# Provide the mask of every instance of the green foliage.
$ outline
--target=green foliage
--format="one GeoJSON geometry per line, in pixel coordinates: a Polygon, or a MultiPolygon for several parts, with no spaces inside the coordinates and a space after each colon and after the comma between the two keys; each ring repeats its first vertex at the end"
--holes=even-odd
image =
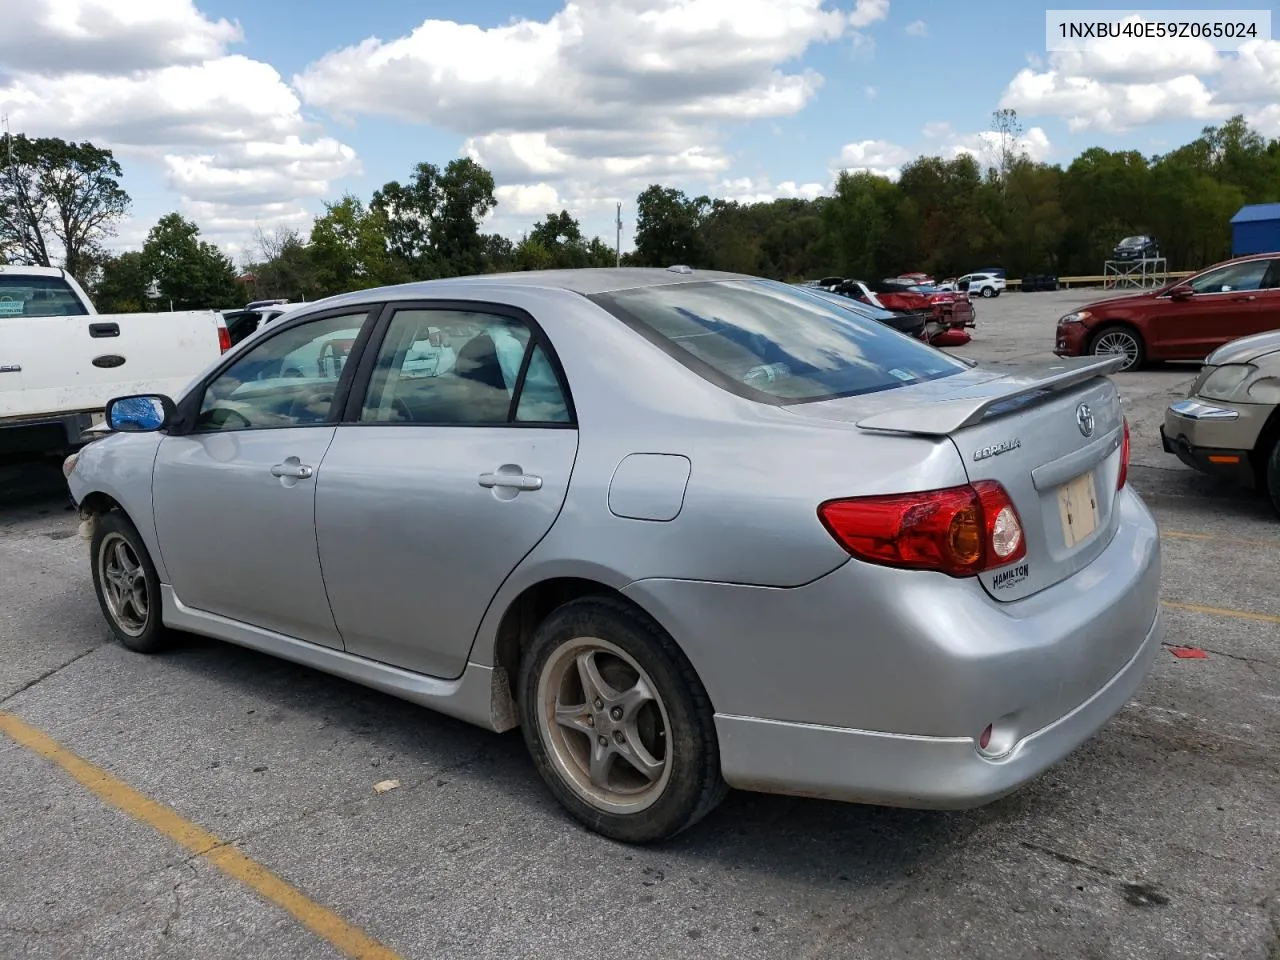
{"type": "Polygon", "coordinates": [[[171,303],[174,310],[199,309],[220,309],[236,305],[244,298],[236,283],[236,273],[233,263],[212,243],[199,239],[199,226],[174,212],[162,217],[149,233],[142,250],[142,263],[147,276],[154,281],[161,303],[171,303]]]}
{"type": "Polygon", "coordinates": [[[128,210],[130,199],[119,183],[123,173],[112,152],[87,142],[76,143],[54,138],[29,138],[20,134],[0,138],[0,258],[49,267],[59,255],[63,266],[74,275],[87,274],[102,258],[100,250],[103,239],[113,235],[115,226],[128,210]]]}
{"type": "Polygon", "coordinates": [[[92,293],[95,306],[101,313],[114,313],[143,312],[153,309],[148,296],[151,281],[144,255],[140,252],[134,251],[107,258],[102,264],[99,276],[92,293]]]}

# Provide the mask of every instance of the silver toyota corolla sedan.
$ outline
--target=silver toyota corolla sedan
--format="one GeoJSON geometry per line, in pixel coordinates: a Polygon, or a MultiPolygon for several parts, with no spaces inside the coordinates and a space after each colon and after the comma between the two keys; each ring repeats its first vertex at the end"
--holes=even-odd
{"type": "Polygon", "coordinates": [[[1128,429],[1110,373],[1116,359],[1090,357],[1013,367],[973,366],[793,286],[735,275],[671,268],[538,272],[442,280],[351,293],[297,309],[243,341],[176,397],[121,397],[107,407],[111,433],[87,446],[64,467],[91,543],[92,579],[109,626],[127,648],[156,652],[173,629],[220,638],[335,674],[500,732],[518,727],[549,790],[581,823],[612,838],[641,843],[671,836],[711,812],[729,787],[908,807],[965,808],[995,800],[1046,769],[1094,734],[1136,691],[1161,640],[1159,534],[1148,509],[1127,485],[1128,429]]]}

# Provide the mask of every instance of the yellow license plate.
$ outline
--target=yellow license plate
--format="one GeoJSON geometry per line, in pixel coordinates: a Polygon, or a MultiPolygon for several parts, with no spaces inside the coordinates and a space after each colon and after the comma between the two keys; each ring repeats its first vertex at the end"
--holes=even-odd
{"type": "Polygon", "coordinates": [[[1065,545],[1069,548],[1085,540],[1096,530],[1098,523],[1098,506],[1093,474],[1089,472],[1080,476],[1058,488],[1057,498],[1065,545]]]}

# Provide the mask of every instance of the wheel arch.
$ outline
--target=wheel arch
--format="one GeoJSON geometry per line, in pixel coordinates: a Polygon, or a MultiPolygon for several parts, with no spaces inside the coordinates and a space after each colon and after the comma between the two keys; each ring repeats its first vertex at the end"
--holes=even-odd
{"type": "Polygon", "coordinates": [[[1280,405],[1277,405],[1272,411],[1259,434],[1254,446],[1250,453],[1250,459],[1258,489],[1264,492],[1267,488],[1266,477],[1267,461],[1272,449],[1276,443],[1280,441],[1280,405]]]}

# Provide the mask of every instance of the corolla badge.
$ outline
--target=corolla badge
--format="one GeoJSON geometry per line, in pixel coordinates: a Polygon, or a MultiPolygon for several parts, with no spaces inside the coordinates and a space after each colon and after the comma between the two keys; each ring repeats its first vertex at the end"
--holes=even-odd
{"type": "Polygon", "coordinates": [[[1077,407],[1076,414],[1076,421],[1081,434],[1085,437],[1089,437],[1093,434],[1095,425],[1093,415],[1089,405],[1082,403],[1077,407]]]}
{"type": "Polygon", "coordinates": [[[979,461],[1006,453],[1020,448],[1021,443],[1019,438],[1011,438],[1011,439],[977,449],[973,454],[973,461],[979,461]]]}

